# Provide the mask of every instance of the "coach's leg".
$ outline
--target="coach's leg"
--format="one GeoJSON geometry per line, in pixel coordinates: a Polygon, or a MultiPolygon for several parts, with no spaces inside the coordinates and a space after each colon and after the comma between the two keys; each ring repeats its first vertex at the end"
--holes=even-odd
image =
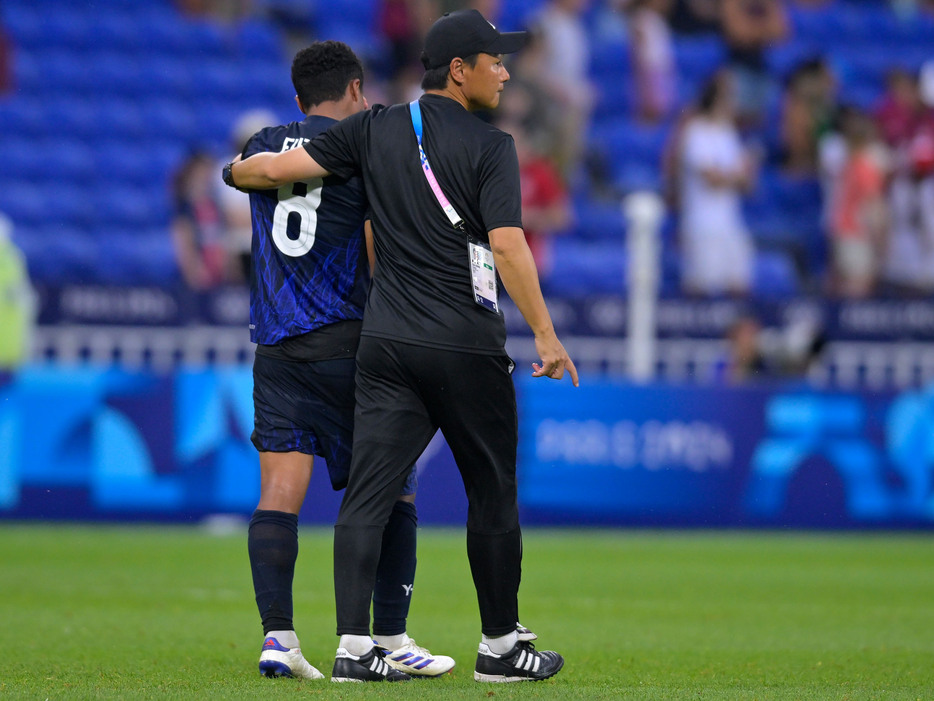
{"type": "MultiPolygon", "coordinates": [[[[469,373],[452,373],[447,379],[453,385],[451,393],[459,401],[446,403],[438,409],[445,414],[441,426],[462,476],[468,500],[467,551],[478,599],[483,634],[492,638],[515,634],[518,617],[518,592],[521,575],[522,543],[518,516],[516,474],[517,420],[514,387],[510,373],[509,358],[493,356],[471,356],[469,373]]],[[[454,367],[462,367],[464,363],[455,363],[454,367]]]]}
{"type": "Polygon", "coordinates": [[[435,431],[416,391],[410,384],[407,362],[403,358],[408,346],[397,353],[392,343],[363,338],[358,353],[354,438],[349,479],[335,527],[334,552],[335,593],[338,636],[354,636],[370,636],[369,612],[380,554],[384,529],[413,464],[427,445],[435,431]]]}

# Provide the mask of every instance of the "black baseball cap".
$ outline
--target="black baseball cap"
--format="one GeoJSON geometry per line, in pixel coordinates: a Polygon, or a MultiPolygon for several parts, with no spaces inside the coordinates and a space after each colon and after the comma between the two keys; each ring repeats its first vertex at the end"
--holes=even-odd
{"type": "Polygon", "coordinates": [[[426,36],[422,62],[426,70],[437,68],[447,65],[456,57],[467,57],[478,53],[499,54],[511,54],[524,47],[527,41],[528,32],[511,32],[501,33],[475,9],[469,9],[446,13],[432,25],[426,36]]]}

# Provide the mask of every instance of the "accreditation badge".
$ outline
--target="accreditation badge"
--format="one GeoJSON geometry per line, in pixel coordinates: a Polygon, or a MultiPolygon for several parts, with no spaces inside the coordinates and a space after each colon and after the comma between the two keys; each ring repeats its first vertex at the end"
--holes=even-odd
{"type": "Polygon", "coordinates": [[[494,260],[490,246],[482,242],[469,241],[468,244],[471,273],[475,302],[480,305],[494,312],[499,312],[497,286],[494,260]]]}

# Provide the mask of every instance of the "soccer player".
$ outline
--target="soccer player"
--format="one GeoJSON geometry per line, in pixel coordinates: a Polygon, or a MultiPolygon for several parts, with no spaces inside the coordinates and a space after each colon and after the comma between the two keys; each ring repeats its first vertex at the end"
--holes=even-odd
{"type": "Polygon", "coordinates": [[[440,428],[452,450],[468,495],[467,552],[480,608],[481,636],[474,674],[476,681],[501,682],[548,679],[562,669],[564,658],[554,651],[537,651],[517,627],[522,548],[516,487],[517,413],[511,361],[505,351],[505,326],[496,291],[500,279],[534,333],[541,364],[533,363],[532,376],[561,379],[566,371],[577,386],[577,370],[557,336],[541,292],[534,261],[523,234],[518,162],[512,137],[477,118],[471,111],[495,109],[509,76],[501,56],[521,49],[526,33],[500,33],[475,9],[444,14],[428,31],[422,56],[424,95],[416,102],[356,113],[298,149],[280,154],[258,154],[225,168],[224,181],[233,186],[268,187],[328,174],[363,177],[373,214],[376,273],[368,298],[357,362],[355,429],[350,478],[335,528],[334,561],[339,644],[332,673],[332,681],[392,681],[379,667],[379,653],[369,636],[369,607],[380,550],[380,533],[412,463],[440,428]]]}
{"type": "MultiPolygon", "coordinates": [[[[342,489],[347,482],[352,442],[355,360],[370,275],[363,227],[368,204],[361,179],[330,176],[250,192],[253,227],[250,317],[251,340],[257,344],[253,371],[255,420],[252,442],[259,452],[262,494],[249,526],[248,547],[256,599],[266,637],[258,665],[263,676],[324,677],[303,658],[293,624],[292,583],[298,548],[297,523],[313,470],[313,454],[325,458],[333,489],[342,489]]],[[[397,490],[382,539],[373,600],[375,638],[390,664],[417,676],[439,676],[455,666],[450,657],[431,654],[406,635],[406,624],[416,565],[415,469],[397,490]]],[[[341,42],[318,42],[298,52],[292,64],[292,79],[303,121],[261,129],[247,143],[241,156],[297,149],[341,119],[365,109],[362,65],[351,49],[341,42]]]]}

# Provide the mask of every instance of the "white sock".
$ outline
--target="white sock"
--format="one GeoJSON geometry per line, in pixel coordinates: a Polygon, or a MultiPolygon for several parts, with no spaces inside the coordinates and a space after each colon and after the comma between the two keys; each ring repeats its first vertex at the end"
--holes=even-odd
{"type": "Polygon", "coordinates": [[[340,635],[339,647],[344,649],[349,653],[355,656],[360,656],[365,654],[373,648],[373,641],[369,636],[361,635],[340,635]]]}
{"type": "Polygon", "coordinates": [[[398,635],[375,635],[374,638],[375,642],[382,647],[391,650],[396,650],[402,647],[409,640],[406,632],[398,635]]]}
{"type": "Polygon", "coordinates": [[[271,631],[265,635],[268,637],[274,637],[279,643],[281,645],[288,648],[295,648],[300,646],[296,633],[292,630],[286,631],[271,631]]]}
{"type": "Polygon", "coordinates": [[[518,641],[518,635],[515,630],[503,636],[492,638],[482,634],[482,642],[487,645],[492,652],[498,655],[502,655],[508,653],[514,648],[518,641]]]}

